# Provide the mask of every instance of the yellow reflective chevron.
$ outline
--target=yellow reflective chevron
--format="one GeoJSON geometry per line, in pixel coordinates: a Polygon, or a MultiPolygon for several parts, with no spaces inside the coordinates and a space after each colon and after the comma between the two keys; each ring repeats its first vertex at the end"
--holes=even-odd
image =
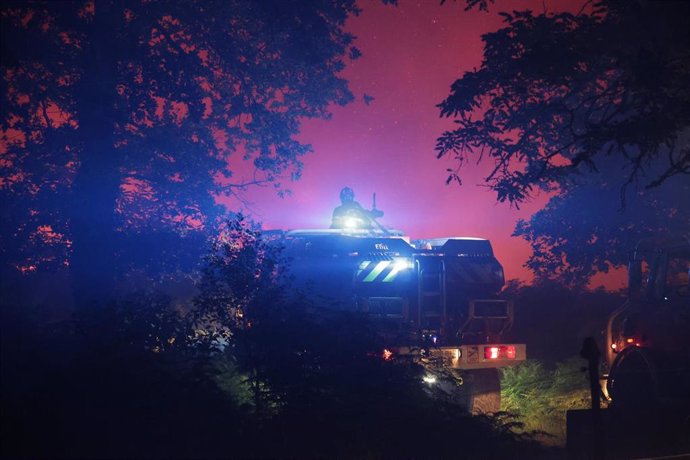
{"type": "Polygon", "coordinates": [[[364,278],[363,282],[370,282],[374,281],[379,274],[389,265],[390,265],[391,261],[380,261],[382,262],[378,262],[374,269],[364,278]]]}
{"type": "Polygon", "coordinates": [[[357,282],[370,283],[376,282],[389,283],[397,279],[399,273],[410,268],[410,261],[392,259],[394,260],[363,261],[359,264],[356,276],[357,282]]]}
{"type": "Polygon", "coordinates": [[[400,266],[394,266],[393,268],[382,281],[383,282],[390,282],[394,280],[400,270],[400,266]]]}

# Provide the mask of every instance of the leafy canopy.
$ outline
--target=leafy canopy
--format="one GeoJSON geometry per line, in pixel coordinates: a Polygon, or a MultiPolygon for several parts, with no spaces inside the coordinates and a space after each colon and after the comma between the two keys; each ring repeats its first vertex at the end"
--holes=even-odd
{"type": "Polygon", "coordinates": [[[439,105],[441,116],[454,118],[457,127],[438,138],[436,149],[439,157],[449,156],[457,160],[457,168],[450,168],[448,181],[460,181],[459,170],[471,157],[478,155],[495,163],[485,180],[500,200],[519,205],[537,189],[550,190],[571,186],[579,175],[597,171],[597,159],[606,156],[614,157],[625,172],[621,186],[640,183],[649,188],[658,186],[671,176],[690,174],[690,149],[686,130],[690,122],[690,29],[686,26],[690,6],[684,2],[600,1],[585,3],[580,13],[536,14],[530,11],[502,13],[506,25],[498,31],[484,35],[484,58],[480,68],[466,73],[452,85],[450,95],[439,105]]]}
{"type": "Polygon", "coordinates": [[[329,116],[329,104],[345,104],[353,99],[345,80],[338,75],[347,61],[360,55],[343,25],[348,16],[359,12],[353,0],[281,1],[216,0],[187,2],[106,0],[97,2],[4,2],[0,11],[2,42],[0,81],[2,96],[0,120],[0,195],[3,203],[2,246],[3,265],[31,271],[47,266],[69,266],[78,278],[105,271],[112,279],[115,264],[124,272],[136,269],[174,272],[178,258],[188,258],[186,268],[198,260],[199,237],[184,247],[183,242],[212,228],[224,210],[215,202],[218,196],[239,194],[256,184],[272,184],[282,190],[282,178],[299,178],[302,157],[311,147],[294,139],[303,119],[329,116]]]}
{"type": "Polygon", "coordinates": [[[640,238],[664,232],[682,232],[690,229],[690,203],[687,199],[690,167],[690,30],[687,25],[690,9],[688,2],[656,2],[600,0],[585,2],[578,14],[522,11],[503,13],[505,27],[483,36],[485,47],[482,65],[453,82],[449,96],[439,105],[441,116],[453,118],[457,127],[442,134],[436,142],[438,157],[451,157],[457,164],[449,170],[448,182],[459,181],[462,167],[472,158],[487,161],[493,166],[485,180],[499,201],[518,206],[540,190],[553,194],[545,208],[517,224],[514,234],[528,241],[534,250],[526,265],[540,278],[555,278],[569,285],[586,285],[594,274],[625,265],[629,250],[640,238]]]}
{"type": "Polygon", "coordinates": [[[571,187],[550,199],[546,206],[527,219],[518,221],[513,235],[523,237],[531,246],[533,251],[525,265],[540,279],[556,279],[570,286],[586,285],[596,273],[608,273],[611,269],[626,267],[629,257],[629,252],[640,239],[665,234],[681,234],[690,228],[690,205],[684,197],[690,196],[690,182],[684,177],[678,176],[667,179],[663,186],[647,190],[637,190],[633,193],[628,193],[628,205],[621,209],[619,197],[619,183],[614,178],[621,178],[622,174],[613,164],[599,168],[607,179],[594,175],[587,180],[580,179],[577,187],[571,187]]]}

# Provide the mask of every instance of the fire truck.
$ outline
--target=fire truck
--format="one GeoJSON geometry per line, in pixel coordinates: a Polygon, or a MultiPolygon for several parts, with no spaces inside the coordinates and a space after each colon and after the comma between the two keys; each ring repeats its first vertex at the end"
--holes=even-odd
{"type": "Polygon", "coordinates": [[[504,284],[503,268],[494,255],[490,242],[486,239],[463,237],[437,238],[413,241],[399,231],[384,228],[377,223],[362,228],[356,224],[339,229],[292,230],[283,234],[283,244],[291,262],[291,270],[296,287],[307,292],[318,304],[334,310],[360,312],[367,315],[383,338],[386,348],[380,352],[383,359],[411,358],[423,364],[427,371],[424,382],[453,395],[473,413],[494,412],[500,410],[500,391],[499,368],[520,363],[526,359],[526,346],[520,343],[505,343],[503,337],[513,323],[514,311],[512,302],[498,298],[498,294],[504,284]]]}

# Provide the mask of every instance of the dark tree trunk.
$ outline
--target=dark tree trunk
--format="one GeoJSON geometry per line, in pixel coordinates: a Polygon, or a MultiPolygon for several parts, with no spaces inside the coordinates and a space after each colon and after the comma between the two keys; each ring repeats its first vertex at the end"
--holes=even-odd
{"type": "Polygon", "coordinates": [[[113,23],[123,13],[106,1],[96,3],[96,13],[91,25],[90,40],[85,49],[87,66],[76,90],[77,107],[80,136],[83,141],[79,154],[80,164],[72,189],[70,204],[70,223],[73,242],[73,253],[71,259],[72,285],[75,303],[78,308],[102,304],[115,296],[116,267],[115,230],[115,208],[120,186],[120,153],[114,148],[117,98],[116,89],[120,44],[113,23]]]}

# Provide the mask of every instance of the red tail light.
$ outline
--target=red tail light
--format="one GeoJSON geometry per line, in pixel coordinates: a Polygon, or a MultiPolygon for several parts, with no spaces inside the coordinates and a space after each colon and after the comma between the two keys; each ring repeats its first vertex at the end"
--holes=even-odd
{"type": "Polygon", "coordinates": [[[484,358],[492,360],[495,359],[516,359],[516,348],[512,344],[507,346],[490,346],[484,347],[484,358]]]}
{"type": "Polygon", "coordinates": [[[500,351],[499,347],[486,347],[485,350],[485,358],[488,359],[497,359],[499,356],[499,351],[500,351]]]}
{"type": "Polygon", "coordinates": [[[506,358],[511,359],[515,359],[516,357],[516,350],[514,346],[507,346],[506,349],[506,358]]]}

